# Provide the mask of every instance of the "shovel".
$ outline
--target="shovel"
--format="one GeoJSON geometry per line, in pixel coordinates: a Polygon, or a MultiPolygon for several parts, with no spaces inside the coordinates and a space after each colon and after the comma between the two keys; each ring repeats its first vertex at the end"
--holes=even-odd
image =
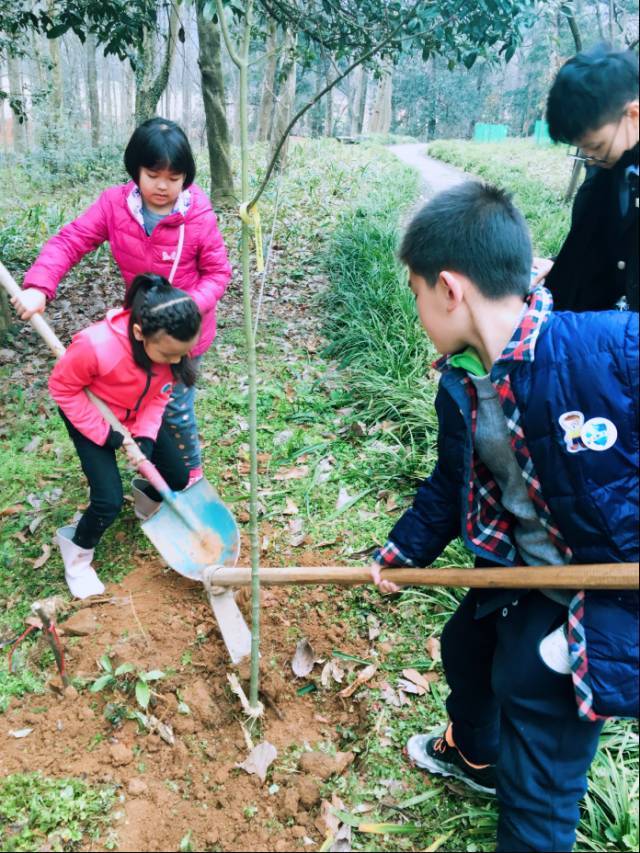
{"type": "MultiPolygon", "coordinates": [[[[126,428],[122,425],[104,402],[86,388],[85,393],[111,427],[126,437],[123,447],[129,460],[135,468],[162,496],[160,507],[142,525],[142,529],[168,564],[180,574],[193,580],[202,581],[204,568],[213,565],[231,567],[237,562],[240,546],[239,532],[233,517],[210,484],[203,479],[179,493],[173,491],[152,463],[142,452],[126,428]]],[[[236,664],[251,651],[251,634],[238,607],[231,589],[215,591],[208,585],[207,590],[210,603],[232,661],[236,664]]],[[[32,325],[58,359],[64,354],[65,348],[41,314],[35,314],[29,319],[32,325]]],[[[4,266],[0,262],[0,283],[11,297],[20,297],[21,291],[4,266]]]]}

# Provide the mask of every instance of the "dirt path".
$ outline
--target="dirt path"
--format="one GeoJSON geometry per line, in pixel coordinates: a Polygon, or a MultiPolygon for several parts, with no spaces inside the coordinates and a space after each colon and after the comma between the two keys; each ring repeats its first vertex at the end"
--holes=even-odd
{"type": "Polygon", "coordinates": [[[401,160],[418,171],[422,177],[425,186],[421,199],[425,199],[443,190],[469,179],[469,175],[456,168],[429,157],[424,153],[427,149],[425,143],[410,143],[390,146],[390,150],[401,160]]]}

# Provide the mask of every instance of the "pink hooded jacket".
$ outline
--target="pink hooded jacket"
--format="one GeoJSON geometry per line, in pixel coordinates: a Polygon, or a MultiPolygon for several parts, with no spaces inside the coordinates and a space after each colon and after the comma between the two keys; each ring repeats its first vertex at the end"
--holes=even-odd
{"type": "Polygon", "coordinates": [[[145,233],[142,216],[142,201],[138,187],[132,182],[106,189],[93,205],[72,222],[66,225],[44,245],[36,261],[26,274],[23,286],[40,289],[48,299],[54,299],[58,283],[84,255],[94,250],[105,241],[109,241],[112,253],[128,286],[136,275],[143,273],[156,273],[169,278],[173,285],[189,294],[197,304],[203,318],[201,338],[191,354],[196,357],[209,347],[216,334],[216,304],[223,295],[231,277],[231,268],[215,214],[205,193],[195,184],[182,191],[172,213],[161,220],[148,237],[145,233]]]}
{"type": "Polygon", "coordinates": [[[154,364],[150,375],[135,363],[128,335],[130,310],[114,309],[109,311],[105,319],[88,327],[75,335],[65,353],[56,364],[50,376],[48,385],[51,396],[74,426],[87,438],[102,446],[109,435],[109,425],[84,393],[86,387],[106,402],[116,416],[134,436],[156,439],[166,405],[169,401],[174,381],[170,364],[154,364]]]}

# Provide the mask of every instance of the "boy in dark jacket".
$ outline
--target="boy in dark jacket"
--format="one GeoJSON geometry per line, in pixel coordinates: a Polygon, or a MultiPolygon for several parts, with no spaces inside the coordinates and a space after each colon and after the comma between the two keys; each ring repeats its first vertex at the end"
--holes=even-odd
{"type": "Polygon", "coordinates": [[[590,51],[578,54],[563,65],[556,77],[548,97],[547,114],[550,136],[557,142],[565,142],[580,147],[578,158],[593,170],[576,195],[573,211],[571,229],[554,263],[537,259],[538,279],[546,278],[545,285],[552,291],[555,310],[589,311],[609,309],[617,305],[639,311],[638,233],[639,115],[638,84],[638,58],[634,51],[615,52],[601,45],[590,51]]]}
{"type": "MultiPolygon", "coordinates": [[[[532,254],[528,230],[520,213],[501,190],[470,181],[438,195],[412,219],[400,248],[422,324],[442,358],[436,364],[442,375],[435,404],[439,420],[437,464],[377,555],[370,571],[381,592],[394,592],[398,587],[379,573],[384,566],[429,566],[456,535],[462,537],[480,565],[532,565],[637,561],[638,557],[638,314],[614,311],[584,314],[553,312],[551,294],[541,286],[529,293],[532,254]]],[[[407,745],[411,760],[429,772],[458,777],[475,790],[497,793],[499,802],[498,851],[571,851],[588,769],[596,750],[604,717],[638,715],[637,592],[476,590],[469,592],[442,632],[442,661],[451,693],[446,702],[450,723],[432,734],[413,736],[407,745]]]]}

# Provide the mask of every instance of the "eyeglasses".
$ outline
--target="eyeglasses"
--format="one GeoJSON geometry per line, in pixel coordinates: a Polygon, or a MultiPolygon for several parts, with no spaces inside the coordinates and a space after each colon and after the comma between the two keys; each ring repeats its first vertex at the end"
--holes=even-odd
{"type": "Polygon", "coordinates": [[[585,155],[578,146],[575,153],[567,152],[567,156],[574,161],[588,165],[607,165],[609,161],[609,156],[618,133],[622,120],[626,116],[626,111],[619,116],[614,133],[611,138],[605,157],[601,158],[590,155],[585,155]]]}

